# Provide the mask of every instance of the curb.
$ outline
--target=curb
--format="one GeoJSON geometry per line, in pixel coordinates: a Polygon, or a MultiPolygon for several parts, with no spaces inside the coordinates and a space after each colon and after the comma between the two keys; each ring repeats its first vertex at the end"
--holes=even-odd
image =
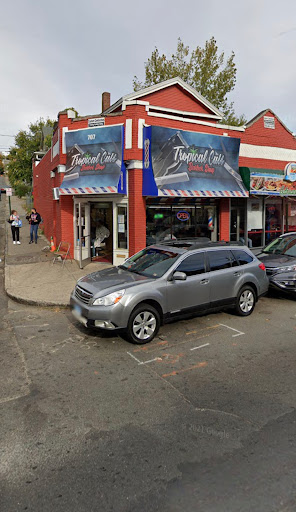
{"type": "MultiPolygon", "coordinates": [[[[21,297],[12,294],[8,291],[5,288],[5,292],[8,297],[16,302],[27,305],[50,308],[51,307],[59,307],[65,309],[70,309],[70,304],[60,303],[49,302],[45,302],[45,301],[41,302],[30,299],[25,299],[21,297]]],[[[4,285],[5,287],[5,282],[4,281],[4,285]]]]}

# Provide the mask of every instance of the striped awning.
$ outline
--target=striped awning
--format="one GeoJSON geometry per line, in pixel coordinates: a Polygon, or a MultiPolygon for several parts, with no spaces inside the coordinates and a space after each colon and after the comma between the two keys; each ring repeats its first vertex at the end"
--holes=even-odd
{"type": "Polygon", "coordinates": [[[219,191],[199,190],[200,191],[192,190],[186,190],[164,189],[159,189],[159,196],[166,197],[209,197],[218,198],[225,197],[229,198],[234,197],[248,197],[249,195],[247,190],[234,191],[224,190],[219,191]]]}
{"type": "Polygon", "coordinates": [[[71,195],[90,194],[100,194],[117,193],[118,191],[117,187],[111,186],[107,187],[90,187],[60,188],[59,191],[60,195],[71,195]]]}

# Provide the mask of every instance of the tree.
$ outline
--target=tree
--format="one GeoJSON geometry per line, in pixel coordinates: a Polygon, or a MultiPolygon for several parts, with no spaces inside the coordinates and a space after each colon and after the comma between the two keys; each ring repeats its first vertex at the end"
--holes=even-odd
{"type": "Polygon", "coordinates": [[[15,138],[15,146],[10,151],[8,158],[8,163],[7,167],[10,184],[15,188],[24,185],[27,187],[31,185],[32,179],[32,160],[34,152],[39,151],[46,151],[51,147],[52,129],[55,122],[49,119],[45,120],[41,118],[36,122],[30,124],[27,131],[23,130],[19,131],[15,138]]]}
{"type": "Polygon", "coordinates": [[[0,151],[0,175],[4,173],[4,166],[3,159],[4,161],[4,156],[0,151]]]}
{"type": "Polygon", "coordinates": [[[236,82],[236,74],[237,70],[234,60],[235,55],[233,51],[230,57],[225,61],[224,51],[219,55],[216,41],[213,36],[210,40],[206,41],[204,48],[198,46],[190,53],[189,47],[184,44],[180,38],[178,38],[176,53],[172,54],[170,58],[163,54],[161,55],[156,47],[148,60],[145,64],[145,80],[142,84],[135,75],[133,82],[134,92],[141,89],[178,76],[195,89],[203,96],[225,114],[222,122],[233,125],[241,125],[247,122],[244,115],[237,117],[234,111],[233,102],[229,103],[227,95],[234,89],[236,82]]]}

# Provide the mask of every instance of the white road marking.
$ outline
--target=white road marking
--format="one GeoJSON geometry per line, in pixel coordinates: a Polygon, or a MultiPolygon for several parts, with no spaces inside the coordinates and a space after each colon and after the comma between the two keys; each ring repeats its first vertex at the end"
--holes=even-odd
{"type": "Polygon", "coordinates": [[[231,327],[224,324],[218,324],[229,329],[236,332],[237,334],[232,335],[232,337],[236,337],[242,335],[246,334],[245,333],[231,327]]]}
{"type": "Polygon", "coordinates": [[[141,362],[140,361],[139,365],[146,364],[156,361],[161,361],[162,359],[161,357],[157,357],[155,358],[147,361],[141,362]]]}
{"type": "Polygon", "coordinates": [[[141,364],[141,361],[134,356],[134,355],[129,352],[126,353],[129,355],[140,364],[141,364]]]}
{"type": "Polygon", "coordinates": [[[206,346],[209,346],[210,344],[211,343],[207,343],[190,349],[192,351],[197,349],[202,348],[206,346]]]}
{"type": "Polygon", "coordinates": [[[14,328],[19,328],[30,327],[34,327],[34,328],[38,327],[42,327],[49,326],[49,325],[47,322],[46,324],[36,325],[31,324],[23,325],[14,326],[14,328]]]}

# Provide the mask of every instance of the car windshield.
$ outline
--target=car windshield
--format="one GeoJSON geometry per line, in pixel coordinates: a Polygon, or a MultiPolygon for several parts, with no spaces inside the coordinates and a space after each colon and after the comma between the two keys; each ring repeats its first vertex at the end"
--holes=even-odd
{"type": "Polygon", "coordinates": [[[163,249],[154,248],[150,247],[143,250],[128,259],[124,264],[119,266],[119,268],[142,275],[153,278],[157,278],[163,276],[168,269],[170,268],[180,255],[180,253],[175,252],[163,249]]]}
{"type": "Polygon", "coordinates": [[[279,254],[289,256],[296,257],[296,237],[295,235],[293,236],[279,237],[264,248],[263,252],[267,254],[279,254]]]}

